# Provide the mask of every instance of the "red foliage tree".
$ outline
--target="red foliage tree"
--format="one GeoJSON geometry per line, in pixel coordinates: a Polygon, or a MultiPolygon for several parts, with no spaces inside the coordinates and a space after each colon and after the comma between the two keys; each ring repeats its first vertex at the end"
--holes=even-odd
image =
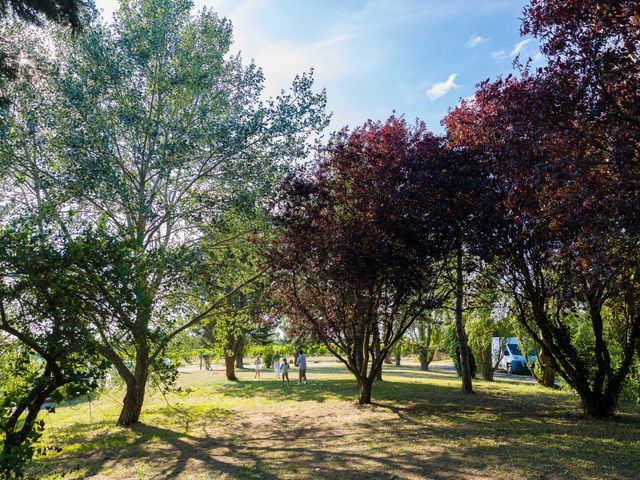
{"type": "Polygon", "coordinates": [[[289,178],[282,187],[273,213],[284,231],[272,250],[271,261],[276,277],[276,292],[294,328],[312,333],[356,376],[360,389],[360,404],[370,403],[372,384],[388,353],[413,322],[428,310],[441,306],[447,293],[442,287],[443,259],[453,236],[451,228],[441,221],[445,207],[431,186],[437,179],[437,160],[441,150],[441,141],[428,132],[421,122],[412,128],[404,120],[391,117],[385,124],[370,122],[350,133],[346,130],[337,133],[320,153],[312,175],[289,178]]]}
{"type": "Polygon", "coordinates": [[[533,74],[525,70],[520,77],[481,84],[473,102],[464,102],[444,121],[453,144],[477,153],[480,160],[491,166],[500,200],[496,206],[501,220],[489,237],[518,306],[522,323],[548,354],[556,370],[581,396],[586,412],[597,417],[612,416],[624,380],[629,371],[640,333],[639,283],[640,199],[638,108],[640,104],[637,74],[640,64],[636,51],[638,35],[636,2],[617,2],[613,5],[596,2],[531,1],[522,31],[538,35],[550,63],[533,74]],[[593,332],[594,346],[587,356],[576,348],[567,317],[583,315],[593,332]],[[608,311],[616,332],[607,332],[603,312],[608,311]],[[612,347],[622,352],[616,360],[612,358],[612,347]]]}
{"type": "Polygon", "coordinates": [[[634,163],[637,168],[638,132],[640,121],[640,10],[637,0],[622,0],[607,2],[596,0],[532,0],[526,10],[521,30],[523,34],[532,34],[540,40],[542,53],[547,57],[546,73],[551,75],[558,87],[567,82],[571,90],[570,95],[582,104],[582,123],[575,126],[584,126],[590,130],[604,128],[609,134],[609,149],[613,138],[618,145],[621,140],[635,151],[634,163]]]}

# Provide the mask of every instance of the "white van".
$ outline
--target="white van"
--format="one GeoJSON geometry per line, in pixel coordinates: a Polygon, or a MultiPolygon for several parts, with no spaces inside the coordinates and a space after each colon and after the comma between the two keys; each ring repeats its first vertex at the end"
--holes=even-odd
{"type": "MultiPolygon", "coordinates": [[[[519,347],[517,338],[513,337],[506,338],[492,337],[492,360],[494,364],[498,363],[498,368],[507,371],[507,373],[530,373],[527,364],[526,360],[519,347]]],[[[538,359],[532,350],[529,354],[529,363],[532,364],[538,359]]]]}

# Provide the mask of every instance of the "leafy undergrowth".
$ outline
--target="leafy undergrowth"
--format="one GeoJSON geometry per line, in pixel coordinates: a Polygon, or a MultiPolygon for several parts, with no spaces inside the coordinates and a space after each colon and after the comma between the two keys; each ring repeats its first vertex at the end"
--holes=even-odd
{"type": "Polygon", "coordinates": [[[374,406],[359,407],[355,402],[357,386],[344,369],[331,362],[309,365],[310,384],[283,388],[265,371],[261,380],[254,380],[251,370],[240,371],[238,384],[224,381],[223,373],[192,370],[181,373],[180,384],[193,390],[186,396],[169,395],[169,405],[160,394],[149,394],[140,424],[130,429],[115,427],[122,392],[110,391],[96,400],[58,409],[55,414],[46,414],[47,428],[43,441],[59,449],[37,459],[28,472],[28,478],[63,479],[375,479],[486,479],[500,478],[542,480],[569,479],[636,479],[640,470],[640,413],[629,408],[612,421],[596,421],[581,416],[577,400],[569,394],[520,383],[476,381],[476,395],[462,396],[456,376],[444,371],[420,372],[415,365],[385,368],[385,381],[374,386],[374,406]]]}

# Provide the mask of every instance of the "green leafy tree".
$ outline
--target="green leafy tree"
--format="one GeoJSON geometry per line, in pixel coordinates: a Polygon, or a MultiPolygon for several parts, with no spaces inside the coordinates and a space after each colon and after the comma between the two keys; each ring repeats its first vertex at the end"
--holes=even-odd
{"type": "MultiPolygon", "coordinates": [[[[92,342],[86,341],[92,335],[90,326],[95,312],[103,307],[93,300],[106,292],[101,282],[107,272],[122,264],[121,250],[118,244],[104,238],[99,230],[95,232],[88,230],[71,241],[54,230],[33,225],[25,219],[20,227],[5,227],[0,234],[0,355],[7,363],[3,364],[1,376],[11,379],[0,384],[0,437],[2,444],[0,455],[0,478],[18,476],[24,464],[34,454],[34,443],[41,435],[44,424],[37,416],[48,397],[60,401],[71,392],[82,394],[97,388],[99,380],[107,364],[98,354],[92,342]]],[[[126,304],[126,297],[120,299],[126,304]]]]}
{"type": "Polygon", "coordinates": [[[32,32],[15,30],[16,40],[31,52],[32,67],[39,73],[31,79],[23,78],[11,83],[10,92],[15,101],[0,113],[4,139],[0,144],[0,206],[0,355],[3,359],[0,387],[0,435],[2,442],[0,468],[9,476],[19,475],[22,467],[34,452],[34,443],[41,434],[43,425],[37,416],[46,398],[62,399],[68,392],[85,392],[95,388],[105,362],[97,353],[93,344],[91,324],[96,315],[111,315],[95,299],[108,295],[119,298],[121,310],[133,303],[125,290],[119,292],[116,285],[127,285],[129,260],[122,254],[121,245],[107,234],[103,227],[88,226],[75,220],[78,216],[67,207],[65,190],[60,188],[61,171],[58,151],[55,147],[57,110],[51,107],[53,96],[47,95],[45,87],[54,69],[38,47],[38,40],[32,32]],[[118,282],[104,282],[117,271],[118,282]]]}
{"type": "MultiPolygon", "coordinates": [[[[443,326],[441,316],[436,314],[432,314],[418,319],[408,332],[408,345],[409,351],[417,354],[421,370],[427,371],[431,362],[432,362],[442,340],[442,332],[443,326]]],[[[402,350],[399,347],[397,355],[399,356],[402,350]]],[[[397,360],[396,365],[400,364],[397,360]]]]}
{"type": "Polygon", "coordinates": [[[508,336],[508,320],[501,310],[487,307],[474,311],[469,317],[466,327],[469,338],[469,347],[474,356],[477,361],[477,369],[484,380],[493,381],[494,373],[498,367],[504,345],[503,344],[496,357],[492,350],[492,337],[497,337],[504,338],[508,336]]]}
{"type": "Polygon", "coordinates": [[[61,72],[59,81],[64,124],[56,125],[64,150],[65,185],[85,219],[107,218],[108,229],[130,247],[129,253],[135,273],[131,288],[136,300],[134,313],[117,310],[118,299],[105,299],[117,313],[94,323],[101,353],[115,365],[127,388],[119,425],[129,425],[138,421],[143,404],[145,387],[152,367],[172,338],[210,316],[239,286],[252,279],[238,279],[239,284],[199,303],[189,296],[209,244],[223,245],[225,238],[203,238],[203,226],[218,221],[221,214],[246,193],[248,202],[254,201],[254,180],[262,177],[273,178],[287,161],[306,155],[306,138],[326,125],[324,93],[312,93],[312,77],[305,75],[295,78],[291,92],[269,101],[262,100],[263,73],[253,64],[244,67],[239,56],[229,55],[232,28],[230,22],[205,9],[193,17],[189,0],[122,1],[111,26],[95,21],[87,31],[75,39],[58,38],[61,72]]]}

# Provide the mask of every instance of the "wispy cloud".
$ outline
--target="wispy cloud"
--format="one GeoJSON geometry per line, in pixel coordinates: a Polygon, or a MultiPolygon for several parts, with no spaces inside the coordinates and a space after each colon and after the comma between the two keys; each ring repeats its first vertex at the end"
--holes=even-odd
{"type": "Polygon", "coordinates": [[[221,0],[217,5],[218,9],[233,22],[233,34],[234,38],[233,51],[241,51],[245,60],[252,58],[265,72],[265,97],[277,95],[281,89],[288,87],[295,75],[314,68],[318,87],[325,87],[330,81],[347,78],[373,69],[379,61],[379,56],[373,47],[363,52],[358,48],[364,43],[361,38],[366,25],[350,22],[337,20],[329,24],[321,31],[304,41],[277,34],[263,27],[264,19],[272,8],[273,0],[221,0]]]}
{"type": "Polygon", "coordinates": [[[442,97],[448,93],[452,89],[460,85],[455,84],[455,80],[458,74],[454,73],[448,77],[446,81],[433,84],[428,90],[426,95],[432,101],[442,97]]]}
{"type": "Polygon", "coordinates": [[[495,51],[491,53],[492,58],[495,60],[500,61],[509,58],[509,56],[506,51],[502,50],[498,50],[500,51],[495,51]]]}
{"type": "Polygon", "coordinates": [[[520,54],[525,46],[533,40],[529,38],[517,43],[514,47],[510,54],[511,57],[515,57],[520,54]]]}
{"type": "Polygon", "coordinates": [[[487,42],[488,40],[489,39],[478,35],[474,36],[471,36],[467,43],[466,44],[467,47],[472,48],[487,42]]]}
{"type": "Polygon", "coordinates": [[[491,55],[494,59],[498,61],[502,61],[510,58],[514,58],[521,54],[525,49],[525,47],[533,40],[530,38],[521,41],[515,44],[513,48],[509,53],[504,50],[494,51],[491,55]]]}

